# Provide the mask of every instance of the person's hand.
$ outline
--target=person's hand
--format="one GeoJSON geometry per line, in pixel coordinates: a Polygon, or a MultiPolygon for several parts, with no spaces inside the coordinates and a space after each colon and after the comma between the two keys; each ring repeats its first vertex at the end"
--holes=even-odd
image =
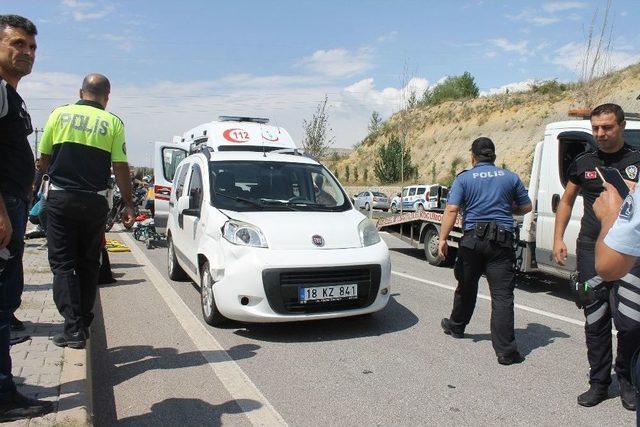
{"type": "Polygon", "coordinates": [[[10,243],[13,231],[10,219],[7,213],[3,212],[0,216],[0,249],[4,249],[10,243]]]}
{"type": "Polygon", "coordinates": [[[553,247],[553,257],[555,262],[560,265],[564,266],[566,262],[568,252],[567,247],[563,240],[555,240],[553,247]]]}
{"type": "Polygon", "coordinates": [[[126,207],[123,213],[122,214],[122,221],[124,225],[128,228],[132,226],[135,221],[134,210],[132,207],[126,207]]]}
{"type": "Polygon", "coordinates": [[[448,244],[446,240],[442,239],[438,241],[438,255],[440,259],[445,259],[447,255],[448,251],[448,244]]]}
{"type": "Polygon", "coordinates": [[[615,219],[618,215],[623,201],[615,187],[608,183],[604,183],[604,190],[596,200],[593,205],[593,209],[596,216],[602,224],[603,221],[615,219]]]}

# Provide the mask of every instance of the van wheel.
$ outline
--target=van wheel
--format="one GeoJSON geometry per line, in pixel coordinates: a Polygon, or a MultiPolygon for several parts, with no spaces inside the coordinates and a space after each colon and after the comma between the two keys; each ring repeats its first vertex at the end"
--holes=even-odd
{"type": "Polygon", "coordinates": [[[392,204],[390,208],[391,212],[395,214],[396,213],[398,212],[397,208],[395,203],[393,204],[392,204]]]}
{"type": "Polygon", "coordinates": [[[365,203],[365,207],[364,207],[366,211],[369,211],[370,209],[370,205],[367,201],[367,203],[365,203]]]}
{"type": "Polygon", "coordinates": [[[427,231],[424,240],[424,250],[427,261],[432,265],[436,266],[440,266],[445,264],[445,260],[440,259],[438,256],[438,243],[439,237],[438,233],[436,229],[431,226],[427,231]]]}
{"type": "Polygon", "coordinates": [[[420,212],[424,211],[424,207],[423,204],[418,204],[417,207],[417,211],[420,212]]]}
{"type": "Polygon", "coordinates": [[[213,280],[211,276],[208,261],[202,266],[201,281],[201,304],[203,317],[206,323],[212,326],[218,326],[224,324],[228,319],[223,316],[219,311],[215,302],[213,290],[213,280]]]}
{"type": "Polygon", "coordinates": [[[439,233],[435,228],[431,227],[426,233],[424,241],[424,248],[425,256],[429,264],[436,266],[443,266],[452,265],[456,259],[457,249],[455,248],[449,247],[447,257],[441,260],[438,256],[438,249],[439,233]]]}
{"type": "Polygon", "coordinates": [[[182,268],[178,263],[174,245],[171,236],[168,236],[167,239],[168,248],[167,252],[167,256],[168,275],[171,280],[181,281],[182,280],[186,280],[187,276],[185,272],[182,268]]]}

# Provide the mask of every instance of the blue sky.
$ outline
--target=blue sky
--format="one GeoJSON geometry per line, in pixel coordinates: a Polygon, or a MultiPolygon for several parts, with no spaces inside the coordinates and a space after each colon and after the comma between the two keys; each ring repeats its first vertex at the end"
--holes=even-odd
{"type": "MultiPolygon", "coordinates": [[[[126,124],[131,164],[149,165],[151,141],[163,140],[223,114],[263,115],[289,130],[296,141],[302,137],[302,119],[309,118],[326,93],[329,100],[329,118],[337,147],[350,147],[364,137],[371,112],[377,110],[386,118],[400,107],[402,83],[412,76],[411,88],[421,91],[445,77],[470,71],[484,93],[526,86],[527,82],[546,79],[575,80],[588,28],[597,9],[603,12],[606,0],[558,1],[285,1],[180,1],[23,0],[4,5],[4,13],[16,13],[32,19],[38,27],[38,52],[33,73],[22,80],[18,89],[26,101],[36,126],[42,127],[52,107],[75,101],[82,78],[88,72],[101,72],[112,80],[112,94],[109,109],[122,118],[126,124]]],[[[613,25],[611,67],[620,67],[640,61],[640,34],[636,30],[640,12],[636,0],[614,0],[610,16],[613,25]]]]}

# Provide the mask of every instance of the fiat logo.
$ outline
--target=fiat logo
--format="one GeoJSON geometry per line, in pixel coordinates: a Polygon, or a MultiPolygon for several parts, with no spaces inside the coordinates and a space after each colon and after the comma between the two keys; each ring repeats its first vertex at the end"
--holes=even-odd
{"type": "Polygon", "coordinates": [[[312,236],[312,243],[316,246],[320,247],[324,246],[324,242],[325,244],[323,237],[319,235],[316,235],[312,236]]]}

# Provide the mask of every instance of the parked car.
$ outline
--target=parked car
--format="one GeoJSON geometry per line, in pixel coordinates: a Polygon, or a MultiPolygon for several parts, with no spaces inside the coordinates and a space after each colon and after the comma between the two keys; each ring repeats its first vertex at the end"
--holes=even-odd
{"type": "Polygon", "coordinates": [[[390,198],[383,193],[371,190],[366,190],[354,196],[353,202],[355,207],[369,211],[370,208],[382,210],[386,212],[390,207],[390,198]]]}

